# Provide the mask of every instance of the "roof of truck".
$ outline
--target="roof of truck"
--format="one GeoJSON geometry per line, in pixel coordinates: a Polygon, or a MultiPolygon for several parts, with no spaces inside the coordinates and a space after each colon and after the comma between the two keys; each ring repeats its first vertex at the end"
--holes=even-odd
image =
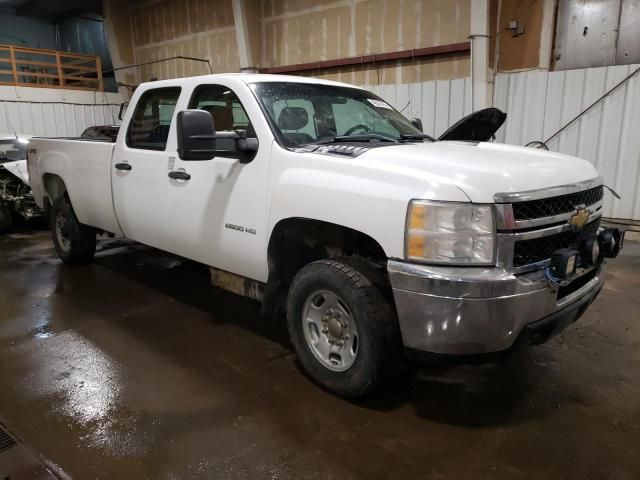
{"type": "Polygon", "coordinates": [[[205,81],[212,81],[218,79],[234,77],[243,81],[248,84],[263,82],[283,82],[300,83],[321,84],[355,88],[362,88],[357,86],[345,83],[310,77],[297,76],[274,74],[235,73],[234,73],[222,73],[218,74],[214,74],[154,81],[141,83],[141,85],[147,85],[152,84],[161,86],[166,83],[175,85],[176,83],[196,80],[205,81]]]}

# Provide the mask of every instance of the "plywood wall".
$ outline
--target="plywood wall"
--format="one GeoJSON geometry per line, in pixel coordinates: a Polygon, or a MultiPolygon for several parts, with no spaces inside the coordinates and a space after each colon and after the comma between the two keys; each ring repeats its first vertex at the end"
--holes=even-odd
{"type": "Polygon", "coordinates": [[[498,71],[503,72],[538,68],[540,64],[540,47],[543,24],[544,0],[502,0],[499,15],[499,21],[496,25],[496,29],[493,33],[498,40],[498,71]],[[514,37],[508,28],[511,20],[518,21],[524,30],[523,34],[514,37]]]}
{"type": "MultiPolygon", "coordinates": [[[[266,66],[286,65],[378,53],[463,42],[467,41],[470,25],[470,0],[326,0],[322,1],[302,0],[264,0],[261,63],[266,66]]],[[[359,84],[374,84],[409,83],[434,79],[444,79],[466,77],[469,73],[469,63],[468,54],[456,54],[429,60],[413,60],[381,65],[374,68],[355,67],[339,70],[311,72],[314,75],[359,84]]]]}
{"type": "MultiPolygon", "coordinates": [[[[142,63],[180,55],[208,59],[216,72],[238,71],[239,66],[231,0],[157,0],[155,1],[139,1],[129,2],[129,16],[135,63],[142,63]]],[[[183,60],[178,60],[141,67],[138,71],[139,82],[153,77],[170,78],[210,73],[206,64],[183,60]]]]}
{"type": "MultiPolygon", "coordinates": [[[[253,67],[270,67],[448,44],[468,41],[470,20],[470,0],[247,0],[253,67]]],[[[126,2],[122,0],[105,0],[106,21],[117,24],[107,28],[117,37],[130,36],[131,54],[136,64],[179,55],[209,58],[215,73],[239,71],[239,66],[231,0],[141,0],[126,2]],[[127,14],[128,26],[123,18],[127,14]]],[[[312,75],[361,84],[381,84],[408,83],[439,79],[461,78],[469,75],[469,54],[463,53],[443,56],[433,59],[420,59],[381,64],[374,67],[355,67],[338,70],[307,72],[312,75]]],[[[137,81],[143,81],[153,77],[168,78],[208,73],[207,65],[180,60],[135,69],[137,81]]],[[[120,40],[115,48],[127,50],[120,40]]],[[[127,58],[126,51],[120,58],[127,58]]]]}

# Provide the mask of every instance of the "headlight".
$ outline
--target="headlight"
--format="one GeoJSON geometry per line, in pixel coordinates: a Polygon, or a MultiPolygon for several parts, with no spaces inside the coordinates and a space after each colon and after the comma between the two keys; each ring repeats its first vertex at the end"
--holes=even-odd
{"type": "Polygon", "coordinates": [[[470,203],[440,202],[413,200],[409,205],[405,237],[405,255],[407,259],[431,263],[466,265],[493,265],[495,261],[494,257],[495,245],[495,229],[492,205],[478,205],[470,203]]]}

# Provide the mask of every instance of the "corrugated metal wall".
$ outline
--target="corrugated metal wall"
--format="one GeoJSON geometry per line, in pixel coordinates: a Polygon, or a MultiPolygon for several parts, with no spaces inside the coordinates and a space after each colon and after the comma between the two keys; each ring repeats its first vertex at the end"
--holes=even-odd
{"type": "Polygon", "coordinates": [[[370,85],[365,87],[383,98],[408,118],[416,117],[422,119],[424,132],[436,137],[443,133],[447,128],[460,119],[471,112],[471,83],[469,78],[459,78],[461,79],[429,81],[420,83],[385,85],[370,85]]]}
{"type": "MultiPolygon", "coordinates": [[[[605,217],[640,220],[640,135],[637,130],[640,123],[640,72],[638,74],[549,143],[549,149],[587,159],[597,168],[607,184],[621,194],[622,200],[617,200],[607,193],[604,213],[605,217]]],[[[637,68],[639,64],[552,72],[540,71],[500,74],[496,78],[493,104],[508,114],[505,126],[498,132],[497,141],[522,146],[533,140],[544,140],[637,68]]],[[[459,119],[471,112],[471,89],[470,78],[444,81],[432,81],[412,84],[378,85],[366,86],[391,104],[409,118],[417,117],[422,119],[425,133],[438,136],[459,119]]]]}
{"type": "Polygon", "coordinates": [[[0,133],[11,133],[28,134],[52,137],[79,136],[86,127],[96,125],[119,124],[117,117],[119,109],[119,104],[75,104],[56,102],[0,101],[0,133]]]}
{"type": "MultiPolygon", "coordinates": [[[[622,200],[613,199],[611,195],[606,195],[604,214],[607,217],[638,220],[640,216],[640,137],[638,127],[640,123],[640,72],[548,144],[551,150],[581,157],[593,163],[604,179],[605,183],[613,188],[622,196],[622,200]]],[[[616,66],[552,72],[536,71],[506,74],[499,74],[496,79],[494,95],[494,105],[508,113],[506,124],[498,134],[498,140],[511,144],[523,145],[531,141],[549,138],[557,130],[636,69],[639,65],[616,66]]]]}

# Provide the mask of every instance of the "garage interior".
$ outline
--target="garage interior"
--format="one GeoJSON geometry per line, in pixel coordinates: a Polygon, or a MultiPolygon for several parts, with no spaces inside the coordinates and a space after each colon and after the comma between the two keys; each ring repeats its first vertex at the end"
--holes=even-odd
{"type": "Polygon", "coordinates": [[[0,0],[0,134],[46,137],[79,137],[91,126],[117,127],[121,109],[142,82],[228,72],[299,75],[349,83],[373,91],[408,118],[421,118],[425,133],[437,137],[468,113],[494,106],[508,115],[495,141],[522,146],[542,142],[547,149],[588,159],[619,198],[606,194],[602,212],[605,224],[627,230],[621,255],[608,260],[603,291],[581,319],[545,344],[517,350],[505,358],[415,366],[369,399],[344,400],[318,387],[302,371],[291,344],[284,315],[261,316],[260,303],[212,286],[209,267],[120,237],[100,236],[95,262],[82,268],[65,266],[56,255],[44,217],[17,216],[9,231],[0,235],[0,361],[4,379],[0,402],[0,479],[95,478],[435,478],[573,478],[640,479],[640,328],[638,321],[640,274],[640,137],[635,132],[640,119],[640,0],[93,0],[0,0]]]}

